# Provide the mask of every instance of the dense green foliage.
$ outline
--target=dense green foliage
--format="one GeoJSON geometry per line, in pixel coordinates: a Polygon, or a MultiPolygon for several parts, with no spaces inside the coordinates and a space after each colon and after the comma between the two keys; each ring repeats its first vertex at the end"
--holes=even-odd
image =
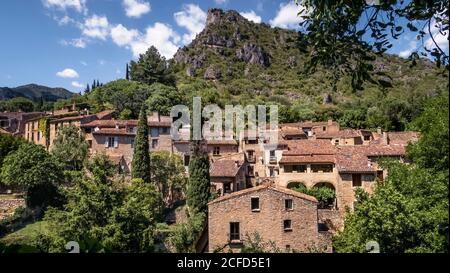
{"type": "Polygon", "coordinates": [[[189,253],[196,252],[195,247],[195,243],[198,238],[205,227],[205,225],[207,218],[205,213],[197,213],[190,216],[187,223],[183,223],[176,225],[174,229],[171,233],[169,237],[170,242],[178,253],[189,253]]]}
{"type": "Polygon", "coordinates": [[[139,115],[139,119],[138,124],[137,131],[134,144],[134,150],[132,164],[132,177],[141,179],[146,182],[150,182],[151,179],[150,174],[150,162],[148,133],[147,116],[146,111],[144,106],[143,106],[139,115]]]}
{"type": "Polygon", "coordinates": [[[4,158],[0,179],[4,184],[9,185],[23,187],[26,191],[26,199],[28,207],[45,207],[49,205],[57,205],[61,201],[57,186],[63,178],[62,169],[58,161],[41,146],[33,144],[27,143],[21,145],[17,150],[4,158]]]}
{"type": "Polygon", "coordinates": [[[145,183],[141,180],[133,180],[130,188],[122,188],[113,183],[110,177],[115,173],[115,166],[109,161],[105,155],[96,155],[87,166],[88,174],[71,190],[67,192],[68,202],[64,210],[48,209],[44,219],[47,223],[50,233],[42,234],[36,244],[45,251],[56,252],[63,251],[66,243],[70,241],[81,241],[89,239],[95,241],[106,250],[116,252],[144,252],[153,250],[153,229],[160,215],[162,200],[154,185],[145,183]]]}
{"type": "Polygon", "coordinates": [[[0,101],[0,111],[3,112],[5,111],[10,112],[32,112],[35,108],[35,104],[29,99],[22,97],[18,97],[8,100],[4,100],[0,101]]]}
{"type": "Polygon", "coordinates": [[[331,206],[335,200],[336,196],[336,194],[334,190],[328,187],[324,186],[316,186],[309,189],[303,184],[300,183],[297,187],[293,188],[292,189],[299,192],[315,197],[319,203],[319,207],[323,208],[324,207],[331,206]]]}
{"type": "Polygon", "coordinates": [[[115,109],[120,114],[122,118],[127,119],[137,118],[139,114],[139,111],[144,103],[150,96],[150,86],[135,81],[117,80],[96,88],[87,95],[88,102],[92,105],[94,111],[100,111],[108,109],[115,109]]]}
{"type": "Polygon", "coordinates": [[[85,140],[84,136],[77,127],[73,126],[64,126],[59,130],[57,135],[53,143],[51,152],[60,162],[64,164],[65,168],[69,170],[79,171],[82,169],[84,161],[85,161],[88,155],[89,147],[88,143],[85,140]]]}
{"type": "Polygon", "coordinates": [[[166,60],[158,51],[153,45],[145,53],[140,55],[137,62],[133,61],[130,62],[130,70],[131,80],[136,81],[150,85],[154,83],[161,83],[167,85],[175,85],[175,80],[166,60]]]}
{"type": "Polygon", "coordinates": [[[148,109],[147,111],[158,112],[162,115],[169,115],[173,105],[174,106],[180,104],[185,104],[186,102],[184,97],[175,87],[169,86],[164,85],[159,83],[155,83],[150,86],[149,90],[151,95],[145,102],[148,109]]]}
{"type": "Polygon", "coordinates": [[[389,75],[377,69],[374,62],[376,54],[380,55],[393,46],[393,41],[400,38],[405,33],[417,34],[417,40],[421,40],[423,45],[411,52],[410,59],[414,65],[419,56],[427,56],[434,59],[438,68],[443,64],[448,72],[449,55],[434,40],[436,34],[434,28],[443,33],[449,30],[448,0],[434,1],[379,1],[375,4],[368,1],[332,1],[304,0],[298,8],[302,18],[302,33],[307,33],[302,37],[301,48],[308,48],[308,59],[305,66],[308,71],[313,71],[321,65],[330,71],[332,80],[335,84],[343,76],[350,75],[353,89],[361,89],[364,81],[376,81],[383,85],[384,77],[389,75]],[[428,38],[432,43],[424,43],[428,38]]]}
{"type": "Polygon", "coordinates": [[[0,170],[2,167],[4,158],[11,152],[16,151],[19,147],[22,144],[26,142],[21,138],[14,137],[9,135],[0,134],[0,170]]]}
{"type": "Polygon", "coordinates": [[[393,253],[416,252],[448,252],[448,242],[443,234],[439,230],[440,225],[447,226],[447,237],[448,235],[449,209],[448,197],[449,183],[448,157],[449,121],[448,117],[449,111],[448,94],[431,100],[427,105],[423,114],[413,122],[412,127],[421,131],[422,136],[418,143],[411,145],[408,149],[408,157],[411,162],[409,165],[396,162],[384,162],[389,174],[383,184],[378,185],[372,197],[357,191],[358,202],[353,213],[349,214],[346,218],[344,231],[334,239],[334,246],[337,252],[364,252],[366,243],[370,241],[375,241],[379,243],[381,252],[393,253]]]}
{"type": "Polygon", "coordinates": [[[179,156],[168,151],[157,151],[151,153],[150,158],[151,166],[150,171],[151,175],[151,179],[158,187],[160,192],[162,193],[163,199],[167,204],[171,204],[174,200],[176,194],[180,195],[185,192],[187,181],[183,164],[182,160],[179,156]]]}
{"type": "Polygon", "coordinates": [[[210,200],[210,186],[209,163],[209,159],[206,153],[201,149],[199,141],[194,141],[192,145],[192,155],[190,160],[189,169],[189,180],[187,190],[187,203],[189,208],[190,214],[203,213],[207,211],[207,204],[210,200]]]}

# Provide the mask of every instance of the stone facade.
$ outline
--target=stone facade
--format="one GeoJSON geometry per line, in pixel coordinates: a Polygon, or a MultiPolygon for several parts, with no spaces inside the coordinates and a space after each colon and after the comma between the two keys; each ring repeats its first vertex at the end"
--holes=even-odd
{"type": "Polygon", "coordinates": [[[307,252],[311,249],[319,247],[317,202],[314,197],[309,196],[284,188],[268,185],[262,185],[249,189],[239,191],[217,199],[208,204],[208,211],[209,252],[220,249],[224,252],[239,252],[250,236],[255,233],[259,234],[264,242],[273,241],[278,249],[284,252],[296,251],[307,252]],[[258,198],[258,209],[252,208],[252,199],[258,198]],[[292,209],[286,207],[286,200],[291,200],[292,209]],[[239,223],[239,227],[236,231],[236,224],[230,223],[239,223]]]}

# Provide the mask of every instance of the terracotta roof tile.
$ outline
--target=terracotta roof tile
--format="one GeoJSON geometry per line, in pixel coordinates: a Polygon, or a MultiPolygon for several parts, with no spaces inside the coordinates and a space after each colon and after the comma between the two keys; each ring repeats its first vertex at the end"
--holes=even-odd
{"type": "Polygon", "coordinates": [[[227,200],[244,195],[253,193],[258,191],[267,190],[271,190],[275,191],[300,198],[312,202],[317,203],[317,199],[315,197],[304,194],[287,188],[281,187],[276,186],[272,184],[266,184],[254,187],[227,194],[212,201],[207,204],[209,205],[227,200]]]}
{"type": "Polygon", "coordinates": [[[108,128],[102,128],[100,129],[92,132],[92,134],[97,135],[115,135],[130,136],[134,136],[135,134],[136,133],[128,132],[127,133],[126,129],[108,128]]]}
{"type": "Polygon", "coordinates": [[[219,160],[215,161],[211,164],[210,171],[210,176],[213,177],[235,177],[238,173],[239,171],[242,167],[242,163],[238,160],[224,159],[226,160],[219,160]],[[238,161],[238,163],[235,162],[238,161]]]}
{"type": "Polygon", "coordinates": [[[289,156],[283,155],[280,161],[279,162],[280,164],[293,163],[334,163],[335,161],[335,156],[333,155],[319,155],[293,156],[289,156]]]}
{"type": "Polygon", "coordinates": [[[318,132],[315,134],[316,138],[351,138],[360,137],[360,135],[357,130],[351,129],[344,129],[336,132],[318,132]]]}

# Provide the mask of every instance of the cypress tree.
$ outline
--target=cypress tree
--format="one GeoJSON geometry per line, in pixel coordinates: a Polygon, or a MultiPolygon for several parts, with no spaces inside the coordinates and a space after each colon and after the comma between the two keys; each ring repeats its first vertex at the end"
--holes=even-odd
{"type": "Polygon", "coordinates": [[[126,67],[126,80],[128,80],[129,82],[130,78],[129,75],[130,77],[129,72],[129,66],[127,62],[126,67]]]}
{"type": "Polygon", "coordinates": [[[88,83],[87,85],[84,93],[87,94],[90,92],[90,87],[88,83]]]}
{"type": "Polygon", "coordinates": [[[209,159],[206,153],[202,150],[201,145],[201,141],[192,141],[191,146],[192,155],[189,166],[189,179],[187,193],[187,203],[192,216],[197,213],[202,213],[207,211],[207,204],[210,198],[210,188],[209,159]]]}
{"type": "Polygon", "coordinates": [[[144,106],[142,106],[139,116],[137,131],[134,144],[134,151],[132,165],[132,178],[139,178],[146,182],[150,182],[150,156],[149,151],[148,132],[148,128],[146,111],[144,106]]]}
{"type": "Polygon", "coordinates": [[[95,78],[92,84],[91,90],[94,90],[96,86],[96,83],[95,78]]]}

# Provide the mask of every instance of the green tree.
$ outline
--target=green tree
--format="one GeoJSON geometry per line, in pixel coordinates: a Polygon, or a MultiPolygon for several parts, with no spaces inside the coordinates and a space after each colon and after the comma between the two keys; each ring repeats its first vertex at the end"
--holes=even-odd
{"type": "Polygon", "coordinates": [[[132,181],[132,186],[125,190],[125,197],[121,205],[113,210],[109,223],[105,228],[105,237],[102,242],[107,248],[122,252],[149,252],[154,250],[154,232],[156,224],[160,219],[163,205],[161,196],[154,184],[145,183],[140,179],[136,179],[132,181]]]}
{"type": "Polygon", "coordinates": [[[59,130],[55,140],[54,140],[51,152],[58,160],[64,164],[67,170],[81,171],[84,162],[88,155],[89,147],[82,132],[78,128],[74,126],[64,126],[59,130]]]}
{"type": "Polygon", "coordinates": [[[165,85],[159,83],[155,83],[150,86],[149,91],[151,95],[146,101],[146,105],[149,111],[153,111],[158,112],[163,115],[169,115],[171,110],[172,106],[180,104],[184,104],[185,102],[183,95],[174,87],[165,85]]]}
{"type": "Polygon", "coordinates": [[[335,86],[338,80],[347,75],[351,75],[351,81],[353,89],[360,89],[364,81],[377,82],[383,86],[384,73],[375,72],[373,63],[376,54],[380,55],[393,46],[393,41],[406,33],[417,33],[417,39],[422,42],[422,46],[411,54],[410,59],[414,63],[419,58],[419,54],[434,58],[437,66],[444,65],[448,71],[449,56],[434,39],[435,34],[433,29],[437,29],[442,33],[449,29],[448,0],[436,1],[410,1],[406,3],[400,0],[394,1],[379,1],[379,4],[375,4],[370,1],[334,1],[304,0],[299,7],[299,14],[302,18],[302,39],[304,43],[300,43],[302,49],[309,47],[309,54],[305,66],[307,71],[313,71],[318,67],[323,66],[333,72],[330,75],[335,86]],[[432,41],[430,46],[423,41],[428,40],[432,41]]]}
{"type": "Polygon", "coordinates": [[[57,205],[60,201],[57,186],[63,178],[61,167],[56,159],[46,151],[43,146],[26,143],[20,146],[17,151],[11,153],[4,159],[0,177],[2,182],[7,185],[15,185],[22,187],[26,190],[26,199],[28,207],[45,207],[49,205],[57,205]]]}
{"type": "Polygon", "coordinates": [[[185,171],[182,160],[178,155],[175,155],[167,151],[158,151],[151,153],[151,176],[152,182],[156,183],[161,193],[166,204],[171,204],[174,200],[174,195],[175,191],[184,192],[186,185],[187,179],[185,175],[185,171]]]}
{"type": "Polygon", "coordinates": [[[146,183],[140,179],[133,179],[130,187],[119,186],[111,177],[115,172],[115,165],[103,154],[97,154],[86,166],[87,174],[68,194],[69,201],[63,210],[49,209],[44,219],[48,224],[48,233],[41,234],[40,244],[42,249],[52,252],[59,252],[64,250],[64,245],[69,241],[81,241],[90,240],[108,251],[117,252],[146,252],[153,251],[154,241],[154,231],[156,224],[161,218],[162,202],[161,195],[153,184],[146,183]]]}
{"type": "Polygon", "coordinates": [[[25,141],[21,138],[15,137],[8,135],[0,134],[0,170],[1,170],[3,163],[4,158],[10,153],[16,151],[25,141]]]}
{"type": "Polygon", "coordinates": [[[140,113],[138,122],[138,126],[134,144],[134,150],[132,164],[132,177],[135,178],[141,179],[146,182],[150,182],[151,179],[150,174],[150,161],[148,137],[148,131],[147,116],[145,107],[143,106],[140,113]]]}
{"type": "Polygon", "coordinates": [[[125,78],[128,82],[130,79],[130,75],[129,66],[127,62],[126,67],[126,76],[125,78]]]}
{"type": "Polygon", "coordinates": [[[187,203],[189,207],[189,211],[193,214],[198,213],[205,213],[207,210],[207,204],[209,201],[211,196],[210,191],[209,159],[206,153],[202,149],[200,141],[192,141],[192,156],[190,160],[189,169],[189,179],[187,191],[187,203]]]}
{"type": "Polygon", "coordinates": [[[35,107],[34,103],[30,99],[22,97],[18,97],[8,100],[4,101],[0,101],[0,111],[15,112],[20,112],[18,111],[27,112],[31,112],[33,111],[35,107]]]}
{"type": "Polygon", "coordinates": [[[137,119],[139,115],[139,111],[144,103],[151,95],[151,90],[150,86],[134,81],[128,81],[123,79],[110,82],[103,86],[97,88],[88,94],[88,99],[94,111],[101,111],[107,109],[114,109],[121,113],[123,112],[128,114],[123,116],[127,118],[137,119]]]}
{"type": "Polygon", "coordinates": [[[139,56],[138,62],[132,61],[130,63],[131,70],[130,72],[132,81],[136,81],[150,85],[157,82],[167,85],[175,85],[175,80],[172,72],[165,58],[161,56],[157,49],[153,46],[151,46],[146,53],[139,56]]]}

